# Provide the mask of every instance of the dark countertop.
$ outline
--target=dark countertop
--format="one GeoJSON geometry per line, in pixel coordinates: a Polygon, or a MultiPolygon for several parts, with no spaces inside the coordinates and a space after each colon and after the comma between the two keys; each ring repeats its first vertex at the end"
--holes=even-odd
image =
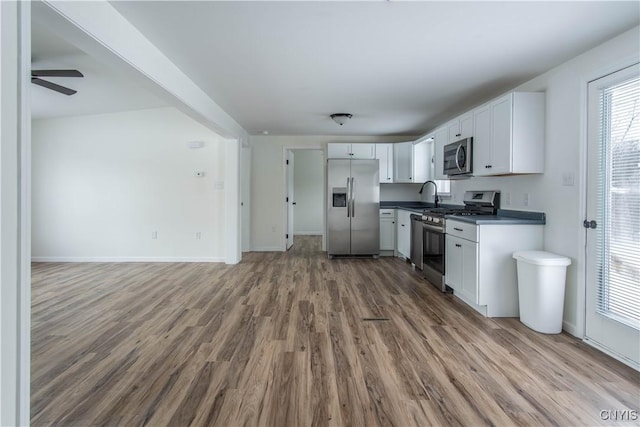
{"type": "MultiPolygon", "coordinates": [[[[417,213],[422,214],[425,209],[433,208],[435,207],[434,203],[428,202],[406,201],[380,201],[380,209],[400,209],[410,211],[417,213]]],[[[463,208],[462,205],[441,204],[438,206],[443,207],[463,208]]]]}
{"type": "MultiPolygon", "coordinates": [[[[546,221],[546,215],[541,212],[506,210],[499,209],[496,215],[487,215],[465,216],[447,215],[446,218],[472,224],[480,225],[487,224],[501,224],[505,225],[514,224],[545,225],[546,221]]],[[[435,207],[433,203],[429,202],[403,201],[382,201],[380,204],[380,209],[400,209],[422,214],[424,210],[435,207]]],[[[464,207],[460,205],[443,204],[439,207],[460,208],[464,207]]]]}
{"type": "Polygon", "coordinates": [[[444,218],[477,225],[484,225],[489,224],[498,225],[522,224],[533,225],[544,225],[546,222],[546,215],[541,212],[518,211],[510,210],[502,210],[498,209],[497,215],[455,216],[457,215],[446,215],[444,218]]]}

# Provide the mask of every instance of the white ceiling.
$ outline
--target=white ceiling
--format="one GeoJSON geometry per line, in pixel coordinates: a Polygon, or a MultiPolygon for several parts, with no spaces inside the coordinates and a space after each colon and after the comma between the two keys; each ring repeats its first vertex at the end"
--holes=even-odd
{"type": "Polygon", "coordinates": [[[421,134],[444,120],[541,73],[638,24],[640,2],[272,2],[268,1],[248,2],[116,1],[111,4],[180,68],[217,103],[249,132],[255,134],[267,131],[273,134],[335,134],[356,135],[421,134]],[[353,113],[353,119],[340,128],[327,115],[336,112],[353,113]]]}
{"type": "Polygon", "coordinates": [[[32,118],[36,119],[89,114],[97,114],[166,106],[166,103],[123,76],[122,74],[97,61],[80,50],[57,36],[35,21],[32,26],[32,69],[76,69],[84,73],[84,78],[65,78],[43,77],[43,79],[77,90],[76,94],[69,96],[35,85],[31,85],[31,100],[32,118]]]}

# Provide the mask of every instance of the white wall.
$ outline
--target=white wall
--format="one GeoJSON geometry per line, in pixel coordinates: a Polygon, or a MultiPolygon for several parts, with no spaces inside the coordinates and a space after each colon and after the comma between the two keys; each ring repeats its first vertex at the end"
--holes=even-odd
{"type": "Polygon", "coordinates": [[[581,226],[585,213],[585,202],[584,198],[585,174],[584,164],[586,143],[586,98],[587,82],[638,60],[640,40],[638,27],[614,39],[569,61],[562,65],[520,86],[517,90],[528,91],[546,91],[545,173],[541,175],[532,175],[478,178],[451,182],[454,199],[461,200],[465,190],[502,190],[502,208],[545,212],[547,216],[545,231],[545,250],[564,255],[573,259],[568,271],[564,316],[564,326],[566,330],[580,337],[583,333],[584,297],[584,243],[585,229],[581,226]],[[572,173],[575,177],[575,186],[562,186],[562,173],[572,173]],[[528,207],[523,203],[525,193],[529,195],[528,207]],[[511,200],[507,203],[507,193],[511,200]]]}
{"type": "Polygon", "coordinates": [[[319,235],[323,234],[324,191],[324,152],[321,150],[294,150],[294,200],[296,204],[294,207],[294,235],[319,235]]]}
{"type": "Polygon", "coordinates": [[[32,143],[33,196],[32,203],[32,253],[35,260],[198,260],[223,261],[225,248],[225,190],[215,185],[224,187],[225,167],[225,141],[216,134],[174,108],[161,108],[145,110],[34,121],[32,143]],[[204,141],[204,148],[188,149],[186,141],[204,141]],[[195,177],[195,171],[205,171],[203,179],[195,177]],[[157,239],[152,239],[152,232],[157,232],[157,239]],[[196,233],[201,233],[201,239],[196,240],[196,233]]]}
{"type": "Polygon", "coordinates": [[[284,192],[283,147],[299,148],[304,147],[321,147],[326,151],[326,144],[330,142],[387,142],[406,141],[408,136],[390,137],[380,137],[364,136],[360,137],[328,136],[251,136],[252,149],[251,204],[251,243],[253,251],[277,251],[284,250],[284,232],[285,217],[284,192]]]}

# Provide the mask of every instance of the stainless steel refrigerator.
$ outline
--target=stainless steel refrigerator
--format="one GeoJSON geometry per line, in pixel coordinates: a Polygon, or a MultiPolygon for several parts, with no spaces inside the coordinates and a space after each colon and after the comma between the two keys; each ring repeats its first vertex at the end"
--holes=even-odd
{"type": "Polygon", "coordinates": [[[327,175],[328,202],[327,217],[327,251],[330,259],[334,256],[378,256],[379,250],[379,160],[370,160],[329,159],[327,175]]]}

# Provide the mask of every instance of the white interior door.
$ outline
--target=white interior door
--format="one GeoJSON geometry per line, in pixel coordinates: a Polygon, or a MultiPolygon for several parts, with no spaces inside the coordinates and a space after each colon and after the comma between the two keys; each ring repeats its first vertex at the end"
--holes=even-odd
{"type": "Polygon", "coordinates": [[[287,220],[286,245],[286,250],[290,249],[293,244],[294,222],[294,154],[292,150],[286,150],[286,172],[287,194],[286,198],[287,220]]]}
{"type": "Polygon", "coordinates": [[[587,235],[587,251],[585,340],[595,345],[637,369],[640,367],[640,68],[638,64],[589,83],[588,102],[588,115],[587,217],[585,223],[587,235]]]}

